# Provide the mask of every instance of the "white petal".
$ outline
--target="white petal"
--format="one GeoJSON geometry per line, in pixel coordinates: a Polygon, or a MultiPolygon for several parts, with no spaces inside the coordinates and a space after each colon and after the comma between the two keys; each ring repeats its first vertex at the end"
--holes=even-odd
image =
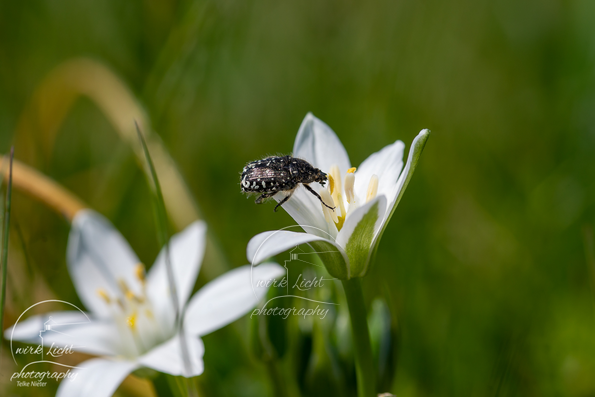
{"type": "Polygon", "coordinates": [[[274,263],[265,263],[255,267],[247,265],[237,268],[228,272],[207,284],[194,295],[189,304],[186,313],[184,323],[189,335],[205,335],[230,323],[250,311],[264,295],[268,289],[262,282],[277,278],[282,278],[285,274],[285,269],[274,263]]]}
{"type": "Polygon", "coordinates": [[[384,218],[382,227],[376,232],[374,244],[377,244],[378,239],[385,228],[401,198],[413,173],[430,134],[430,130],[424,129],[416,136],[409,151],[407,163],[404,169],[400,175],[396,183],[393,187],[391,193],[387,195],[387,210],[384,218]]]}
{"type": "Polygon", "coordinates": [[[378,185],[377,196],[385,195],[389,203],[393,202],[396,195],[395,189],[399,175],[403,167],[403,158],[404,144],[400,140],[371,155],[360,165],[355,174],[355,184],[354,189],[361,203],[365,202],[367,192],[370,180],[373,174],[378,175],[378,185]]]}
{"type": "Polygon", "coordinates": [[[336,246],[338,251],[343,254],[342,248],[329,237],[325,239],[309,233],[300,233],[284,230],[277,231],[270,231],[261,233],[253,237],[249,242],[247,248],[247,259],[252,264],[258,264],[269,258],[286,251],[299,245],[315,241],[326,241],[331,244],[336,246]]]}
{"type": "MultiPolygon", "coordinates": [[[[180,233],[173,236],[170,241],[170,256],[180,308],[183,308],[194,286],[204,254],[206,242],[206,223],[197,220],[180,233]]],[[[167,323],[162,325],[166,326],[173,322],[175,316],[169,285],[165,256],[165,247],[160,253],[155,263],[147,275],[147,294],[154,308],[156,318],[167,323]]]]}
{"type": "Polygon", "coordinates": [[[124,295],[119,285],[121,279],[125,282],[130,290],[137,294],[141,292],[140,283],[134,274],[134,267],[139,261],[137,257],[121,234],[101,215],[91,210],[81,210],[76,215],[73,220],[68,242],[67,255],[69,271],[78,294],[85,306],[97,316],[104,317],[109,316],[108,305],[98,296],[97,292],[100,288],[113,297],[124,295]]]}
{"type": "Polygon", "coordinates": [[[156,347],[138,359],[142,365],[170,375],[190,377],[200,375],[204,369],[203,359],[204,351],[204,346],[202,341],[198,336],[185,335],[185,345],[181,344],[179,335],[156,347]],[[184,347],[189,361],[186,363],[181,352],[184,347]]]}
{"type": "Polygon", "coordinates": [[[337,243],[341,245],[345,250],[349,258],[350,268],[350,277],[361,277],[367,273],[369,262],[369,254],[374,242],[374,238],[383,224],[383,215],[386,211],[386,197],[382,195],[361,206],[349,214],[342,228],[337,237],[337,243]],[[373,224],[364,220],[364,216],[369,221],[374,221],[373,224]]]}
{"type": "Polygon", "coordinates": [[[83,313],[76,311],[64,311],[62,312],[51,312],[41,315],[35,315],[25,319],[19,318],[13,326],[4,331],[4,338],[8,340],[30,341],[38,337],[40,331],[44,329],[44,324],[51,316],[54,323],[62,324],[67,323],[78,323],[82,324],[91,322],[90,317],[83,313]]]}
{"type": "Polygon", "coordinates": [[[124,379],[139,366],[136,362],[119,360],[95,359],[91,359],[77,366],[77,369],[72,370],[71,377],[63,379],[57,391],[56,397],[111,397],[124,379]]]}
{"type": "Polygon", "coordinates": [[[55,312],[33,316],[23,321],[19,321],[16,325],[5,331],[5,338],[11,341],[18,341],[36,344],[43,346],[46,360],[51,358],[46,353],[52,346],[57,348],[64,347],[72,347],[72,350],[91,354],[104,355],[116,355],[118,335],[115,327],[110,323],[105,321],[92,319],[79,312],[55,312]]]}
{"type": "Polygon", "coordinates": [[[304,119],[298,132],[294,145],[293,156],[307,160],[313,165],[323,171],[328,173],[332,165],[337,164],[343,173],[350,168],[350,162],[346,150],[335,133],[323,122],[317,118],[312,113],[308,113],[304,119]]]}
{"type": "MultiPolygon", "coordinates": [[[[314,234],[324,238],[326,236],[336,236],[337,232],[336,226],[332,223],[328,224],[325,220],[320,201],[311,193],[306,190],[303,186],[299,186],[295,191],[292,196],[282,207],[306,232],[314,234]]],[[[278,203],[285,197],[284,193],[278,193],[273,197],[278,203]]],[[[310,186],[317,191],[317,183],[314,183],[310,186]]]]}
{"type": "Polygon", "coordinates": [[[348,263],[348,258],[344,250],[331,238],[322,238],[309,233],[298,233],[285,230],[280,230],[261,233],[253,237],[248,244],[247,251],[247,256],[250,263],[255,264],[261,263],[266,259],[302,244],[307,243],[315,249],[325,264],[327,269],[332,276],[342,279],[349,278],[348,263]]]}

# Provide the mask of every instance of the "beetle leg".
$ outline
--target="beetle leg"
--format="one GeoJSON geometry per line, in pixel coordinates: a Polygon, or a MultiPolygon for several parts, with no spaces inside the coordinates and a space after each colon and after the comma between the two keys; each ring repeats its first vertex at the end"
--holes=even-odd
{"type": "Polygon", "coordinates": [[[270,198],[276,193],[264,193],[258,197],[255,201],[256,204],[260,204],[264,201],[263,200],[270,198]]]}
{"type": "Polygon", "coordinates": [[[319,194],[308,185],[306,184],[302,185],[311,193],[319,199],[323,205],[330,209],[334,211],[334,209],[337,207],[332,207],[326,204],[322,199],[319,194]]]}
{"type": "Polygon", "coordinates": [[[274,211],[277,212],[278,207],[287,202],[294,192],[294,190],[291,190],[289,194],[288,194],[275,206],[274,211]]]}

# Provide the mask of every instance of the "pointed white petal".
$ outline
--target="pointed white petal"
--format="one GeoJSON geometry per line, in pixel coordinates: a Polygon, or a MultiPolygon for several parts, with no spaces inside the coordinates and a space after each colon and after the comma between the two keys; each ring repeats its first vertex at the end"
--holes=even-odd
{"type": "MultiPolygon", "coordinates": [[[[249,242],[247,248],[247,259],[252,264],[257,264],[261,263],[267,259],[286,251],[299,245],[315,241],[325,240],[331,244],[336,245],[334,241],[329,237],[325,239],[309,233],[301,233],[284,230],[270,231],[261,233],[253,237],[249,242]]],[[[337,245],[338,252],[343,251],[337,245]]]]}
{"type": "Polygon", "coordinates": [[[207,284],[196,293],[190,301],[186,313],[184,323],[189,335],[205,335],[230,323],[250,311],[264,295],[268,289],[262,282],[277,278],[281,279],[285,274],[285,269],[277,264],[273,263],[266,263],[253,267],[248,265],[237,268],[228,272],[207,284]]]}
{"type": "Polygon", "coordinates": [[[347,256],[344,250],[330,238],[322,238],[309,233],[298,233],[285,230],[280,230],[261,233],[253,237],[248,244],[247,251],[248,260],[253,264],[258,264],[271,257],[286,251],[299,245],[307,243],[313,247],[326,265],[327,269],[332,276],[342,279],[349,278],[347,256]]]}
{"type": "Polygon", "coordinates": [[[56,395],[58,397],[111,397],[124,379],[139,366],[136,362],[131,361],[98,359],[85,361],[72,371],[70,378],[66,378],[61,382],[56,395]]]}
{"type": "Polygon", "coordinates": [[[317,118],[312,113],[308,113],[304,119],[298,132],[294,145],[293,156],[307,160],[316,167],[327,173],[330,171],[331,166],[335,164],[339,166],[341,172],[345,172],[350,166],[349,158],[344,147],[335,133],[323,122],[317,118]]]}
{"type": "MultiPolygon", "coordinates": [[[[206,223],[197,220],[180,233],[172,237],[170,243],[170,256],[180,307],[183,308],[193,288],[203,259],[206,242],[206,223]]],[[[165,247],[160,253],[155,263],[147,275],[147,294],[154,308],[156,318],[167,323],[162,325],[166,326],[174,321],[175,315],[169,285],[165,256],[165,247]]]]}
{"type": "Polygon", "coordinates": [[[385,228],[401,198],[411,178],[428,139],[430,135],[430,131],[424,128],[416,137],[413,142],[409,151],[407,163],[404,169],[400,175],[396,183],[393,187],[391,193],[387,195],[387,210],[384,218],[382,227],[376,232],[374,246],[385,228]]]}
{"type": "Polygon", "coordinates": [[[403,158],[404,144],[400,140],[371,155],[360,165],[355,174],[355,183],[354,190],[361,203],[365,202],[368,188],[372,175],[377,175],[378,179],[378,186],[377,195],[385,195],[389,203],[393,202],[396,194],[395,188],[401,171],[403,167],[403,158]]]}
{"type": "Polygon", "coordinates": [[[82,324],[91,322],[89,315],[76,311],[63,311],[61,312],[51,312],[41,315],[35,315],[28,318],[27,319],[19,318],[13,326],[4,331],[4,338],[8,340],[29,341],[38,337],[41,330],[44,330],[44,324],[51,317],[54,323],[62,324],[67,323],[78,323],[82,324]]]}
{"type": "Polygon", "coordinates": [[[369,262],[369,254],[374,242],[374,237],[380,229],[383,224],[383,215],[386,210],[386,197],[382,195],[361,206],[349,214],[337,238],[337,243],[344,247],[346,253],[349,259],[350,267],[350,277],[361,277],[367,273],[369,262]]]}
{"type": "MultiPolygon", "coordinates": [[[[295,191],[292,196],[282,207],[306,232],[314,234],[324,238],[326,236],[336,236],[337,230],[335,225],[326,222],[322,210],[320,201],[311,193],[306,190],[303,186],[299,186],[295,191]]],[[[278,202],[285,198],[285,193],[278,193],[273,198],[278,202]]],[[[316,183],[310,185],[315,191],[319,191],[316,183]]]]}
{"type": "Polygon", "coordinates": [[[74,217],[69,237],[67,250],[68,268],[78,294],[85,306],[97,316],[104,317],[109,316],[108,307],[96,292],[101,289],[111,296],[116,297],[123,295],[119,284],[123,281],[131,291],[137,294],[141,292],[139,280],[134,276],[134,267],[139,261],[137,257],[121,234],[101,215],[91,210],[81,210],[74,217]]]}
{"type": "Polygon", "coordinates": [[[70,346],[73,350],[90,354],[105,355],[118,355],[117,344],[119,337],[116,329],[111,323],[100,320],[94,320],[79,312],[55,312],[33,316],[23,321],[19,321],[16,325],[5,331],[5,338],[11,341],[18,341],[40,345],[44,347],[44,355],[53,346],[57,348],[70,346]]]}
{"type": "Polygon", "coordinates": [[[165,373],[176,376],[180,376],[190,377],[200,375],[204,369],[203,359],[204,351],[204,346],[202,341],[198,336],[185,335],[185,345],[181,345],[180,336],[178,335],[153,349],[138,359],[139,363],[146,367],[165,373]],[[189,362],[185,363],[182,353],[182,348],[186,350],[189,362]]]}

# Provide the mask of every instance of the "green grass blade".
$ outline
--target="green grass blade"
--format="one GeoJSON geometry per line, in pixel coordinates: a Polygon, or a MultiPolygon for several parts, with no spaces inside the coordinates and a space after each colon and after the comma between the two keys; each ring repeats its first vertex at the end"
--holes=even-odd
{"type": "MultiPolygon", "coordinates": [[[[1,260],[2,272],[2,282],[0,298],[0,331],[3,331],[4,327],[3,321],[4,317],[6,296],[7,270],[9,231],[11,204],[12,182],[12,168],[14,153],[14,148],[12,146],[10,156],[8,181],[7,185],[5,206],[2,239],[2,256],[1,260]]],[[[0,344],[0,356],[1,354],[2,344],[0,344]]]]}
{"type": "MultiPolygon", "coordinates": [[[[191,364],[183,325],[183,320],[181,304],[178,299],[177,288],[174,276],[169,247],[170,234],[165,203],[156,171],[145,140],[137,123],[135,121],[136,128],[149,169],[155,193],[155,209],[157,221],[158,236],[161,244],[165,249],[165,260],[169,285],[172,297],[174,308],[177,328],[180,335],[181,347],[181,352],[185,366],[188,370],[191,364]]],[[[192,387],[188,386],[189,395],[196,395],[192,387]]]]}

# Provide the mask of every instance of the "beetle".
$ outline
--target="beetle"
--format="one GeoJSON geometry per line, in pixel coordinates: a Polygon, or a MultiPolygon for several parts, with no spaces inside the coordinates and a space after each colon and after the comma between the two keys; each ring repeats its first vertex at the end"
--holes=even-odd
{"type": "Polygon", "coordinates": [[[245,193],[261,193],[259,197],[255,200],[255,204],[261,204],[264,200],[272,197],[277,193],[282,191],[288,193],[274,208],[275,211],[290,198],[299,184],[302,184],[306,189],[320,200],[323,205],[332,210],[335,208],[330,206],[325,203],[317,192],[307,184],[317,182],[322,186],[328,181],[327,174],[315,167],[305,160],[288,155],[286,156],[272,156],[259,160],[248,163],[243,169],[241,177],[241,190],[245,193]]]}

